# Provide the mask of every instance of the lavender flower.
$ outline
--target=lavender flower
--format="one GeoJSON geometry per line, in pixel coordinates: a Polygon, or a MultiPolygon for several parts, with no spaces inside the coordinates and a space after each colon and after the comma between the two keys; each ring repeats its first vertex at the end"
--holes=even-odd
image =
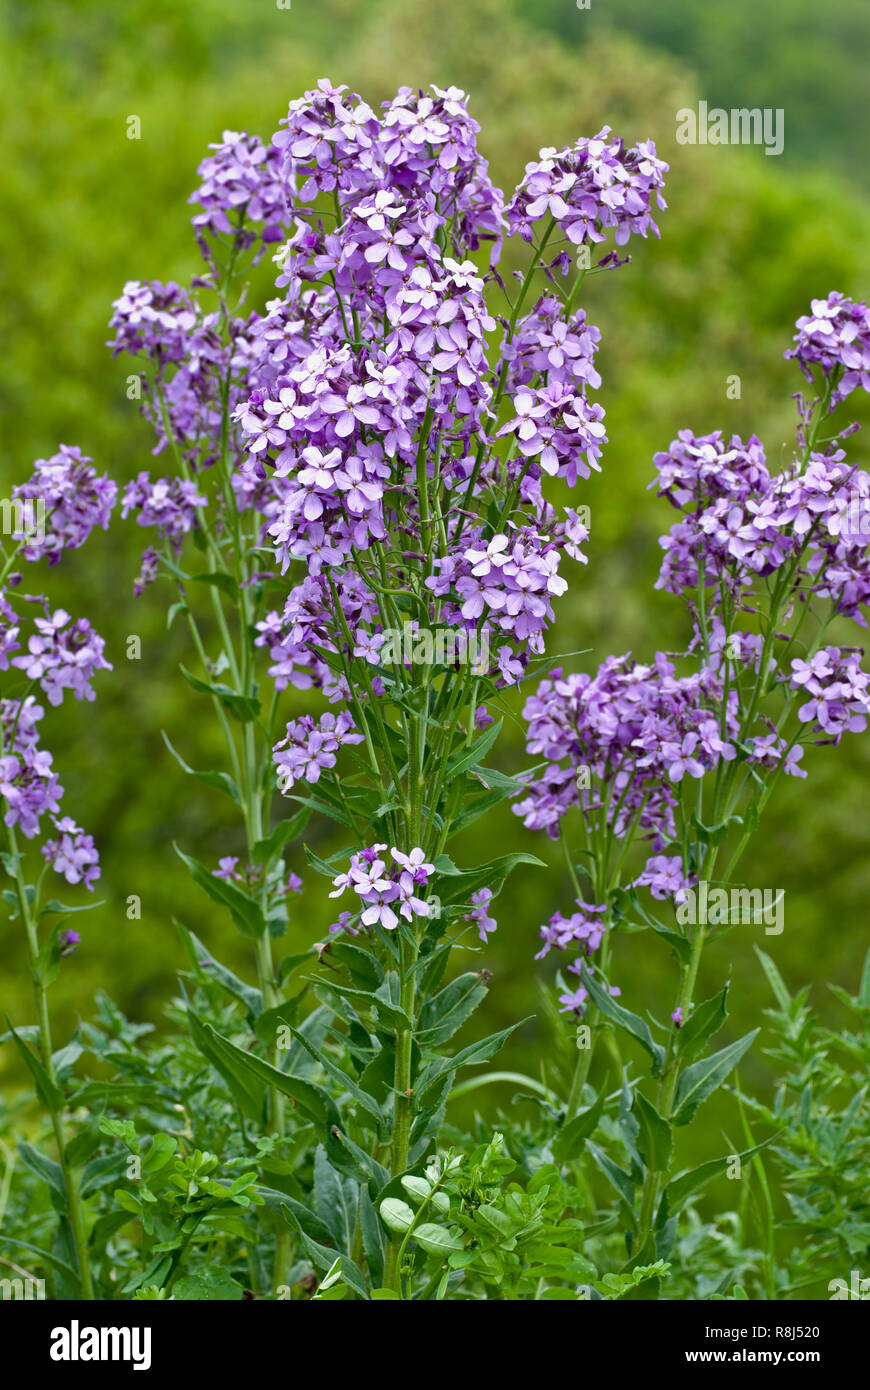
{"type": "MultiPolygon", "coordinates": [[[[79,447],[62,445],[52,458],[35,461],[33,478],[13,489],[13,499],[32,504],[36,501],[46,511],[41,534],[29,535],[21,553],[29,562],[47,557],[50,565],[57,564],[63,550],[80,548],[97,525],[106,530],[118,495],[116,485],[106,475],[99,477],[90,459],[83,456],[79,447]]],[[[14,539],[23,539],[26,531],[15,531],[14,539]]]]}
{"type": "Polygon", "coordinates": [[[53,822],[58,833],[57,838],[46,841],[42,848],[42,853],[56,871],[64,876],[70,884],[82,883],[89,891],[93,891],[94,882],[100,877],[99,857],[92,837],[88,835],[69,817],[58,818],[53,816],[53,822]]]}

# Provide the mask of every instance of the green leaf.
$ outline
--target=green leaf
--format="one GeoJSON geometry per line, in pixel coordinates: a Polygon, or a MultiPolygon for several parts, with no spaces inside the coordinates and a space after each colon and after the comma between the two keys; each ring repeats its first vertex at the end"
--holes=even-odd
{"type": "MultiPolygon", "coordinates": [[[[791,998],[780,973],[773,960],[768,954],[756,946],[755,950],[770,985],[783,1012],[788,1012],[791,1004],[791,998]]],[[[868,953],[868,961],[870,961],[870,953],[868,953]]]]}
{"type": "Polygon", "coordinates": [[[58,1114],[64,1107],[64,1094],[58,1086],[52,1082],[42,1063],[16,1032],[7,1018],[7,1026],[19,1054],[32,1075],[40,1102],[51,1114],[58,1114]]]}
{"type": "Polygon", "coordinates": [[[323,1244],[328,1244],[333,1238],[330,1228],[313,1212],[301,1202],[282,1192],[258,1186],[257,1190],[265,1199],[266,1204],[271,1208],[280,1210],[285,1221],[295,1230],[300,1227],[313,1239],[323,1244]]]}
{"type": "Polygon", "coordinates": [[[428,1253],[445,1257],[453,1253],[464,1250],[464,1244],[460,1236],[453,1234],[446,1228],[435,1223],[423,1223],[413,1231],[413,1239],[428,1253]]]}
{"type": "Polygon", "coordinates": [[[358,1201],[358,1186],[352,1179],[343,1177],[332,1168],[322,1144],[316,1147],[314,1159],[314,1203],[318,1216],[331,1232],[331,1238],[339,1249],[348,1254],[352,1253],[358,1201]]]}
{"type": "Polygon", "coordinates": [[[384,979],[384,971],[378,959],[371,951],[365,950],[347,941],[336,939],[328,943],[323,954],[325,963],[336,961],[347,969],[356,985],[374,992],[384,979]]]}
{"type": "Polygon", "coordinates": [[[446,856],[439,856],[435,863],[435,868],[447,881],[440,885],[442,899],[445,903],[466,901],[475,890],[504,881],[521,863],[539,867],[546,867],[543,861],[535,856],[523,852],[501,856],[470,870],[458,870],[446,856]]]}
{"type": "Polygon", "coordinates": [[[379,1019],[386,1025],[390,1025],[395,1029],[407,1030],[411,1028],[411,1020],[403,1010],[379,992],[385,989],[382,983],[375,992],[353,988],[340,982],[334,982],[319,978],[313,978],[309,981],[328,993],[358,1004],[360,1008],[377,1009],[379,1019]]]}
{"type": "Polygon", "coordinates": [[[234,883],[217,877],[196,860],[186,854],[174,843],[176,853],[188,869],[195,881],[212,900],[228,908],[237,927],[245,935],[259,936],[266,932],[266,923],[262,911],[257,903],[234,883]]]}
{"type": "Polygon", "coordinates": [[[269,1046],[274,1045],[280,1028],[292,1028],[296,1021],[302,996],[301,994],[261,1013],[257,1018],[254,1024],[254,1032],[258,1039],[269,1046]]]}
{"type": "Polygon", "coordinates": [[[666,1172],[669,1166],[672,1150],[672,1139],[671,1126],[641,1092],[637,1090],[631,1110],[638,1122],[637,1148],[648,1169],[653,1172],[666,1172]]]}
{"type": "Polygon", "coordinates": [[[176,1136],[165,1133],[158,1133],[153,1136],[151,1146],[142,1158],[142,1170],[146,1173],[156,1173],[166,1166],[174,1157],[177,1146],[176,1136]]]}
{"type": "Polygon", "coordinates": [[[714,1178],[724,1176],[729,1163],[736,1157],[742,1161],[752,1156],[771,1143],[778,1136],[775,1134],[758,1144],[736,1155],[726,1155],[709,1161],[672,1179],[663,1192],[656,1224],[661,1227],[667,1218],[677,1213],[689,1196],[714,1178]]]}
{"type": "Polygon", "coordinates": [[[602,1014],[637,1039],[652,1059],[654,1076],[659,1074],[664,1060],[664,1049],[653,1040],[649,1027],[645,1021],[617,1003],[607,990],[603,989],[596,978],[592,976],[584,962],[581,966],[581,978],[594,1002],[602,1014]]]}
{"type": "Polygon", "coordinates": [[[235,601],[238,601],[238,587],[234,578],[228,573],[224,571],[215,571],[191,576],[192,581],[213,586],[225,593],[235,601]]]}
{"type": "Polygon", "coordinates": [[[502,728],[503,720],[499,719],[492,724],[472,745],[453,754],[448,760],[446,770],[446,782],[451,782],[467,769],[479,763],[496,741],[502,728]]]}
{"type": "Polygon", "coordinates": [[[232,996],[243,1004],[251,1019],[257,1019],[264,1007],[262,992],[241,980],[231,971],[216,960],[196,935],[181,924],[176,922],[177,927],[186,943],[193,959],[201,970],[213,979],[232,996]]]}
{"type": "Polygon", "coordinates": [[[590,1141],[587,1141],[587,1148],[596,1164],[612,1184],[622,1200],[622,1209],[625,1217],[632,1229],[636,1229],[636,1218],[634,1212],[634,1185],[629,1174],[620,1168],[601,1150],[590,1141]]]}
{"type": "Polygon", "coordinates": [[[692,1064],[681,1075],[677,1087],[673,1120],[675,1126],[685,1125],[692,1120],[702,1102],[718,1087],[749,1048],[760,1030],[755,1028],[748,1034],[717,1052],[692,1064]]]}
{"type": "Polygon", "coordinates": [[[174,1300],[185,1301],[241,1301],[244,1293],[243,1287],[225,1270],[215,1267],[205,1266],[176,1280],[172,1287],[172,1296],[174,1300]]]}
{"type": "Polygon", "coordinates": [[[462,1066],[479,1064],[489,1060],[498,1052],[508,1037],[529,1019],[524,1019],[511,1026],[466,1047],[450,1058],[438,1058],[429,1066],[421,1079],[414,1097],[415,1111],[423,1111],[426,1107],[425,1098],[439,1085],[452,1078],[456,1071],[462,1066]]]}
{"type": "Polygon", "coordinates": [[[383,1279],[385,1264],[385,1242],[382,1225],[378,1220],[367,1186],[362,1183],[359,1193],[359,1217],[363,1243],[363,1247],[370,1276],[374,1280],[379,1281],[383,1279]]]}
{"type": "Polygon", "coordinates": [[[43,1262],[56,1270],[67,1278],[76,1286],[80,1286],[79,1274],[73,1267],[51,1252],[29,1243],[12,1238],[4,1233],[3,1238],[3,1246],[11,1245],[25,1250],[40,1257],[43,1262]]]}
{"type": "Polygon", "coordinates": [[[301,833],[311,815],[310,809],[305,808],[294,816],[279,822],[267,837],[254,842],[251,851],[252,862],[268,864],[274,856],[301,833]]]}
{"type": "Polygon", "coordinates": [[[66,1206],[66,1195],[64,1186],[63,1171],[59,1163],[45,1155],[28,1143],[20,1141],[18,1145],[18,1151],[22,1160],[28,1168],[49,1185],[61,1198],[64,1210],[66,1206]]]}
{"type": "Polygon", "coordinates": [[[262,710],[259,698],[242,694],[221,683],[210,684],[192,675],[182,664],[180,668],[186,680],[194,690],[211,695],[218,699],[231,715],[240,722],[244,723],[256,720],[262,710]]]}
{"type": "Polygon", "coordinates": [[[219,771],[197,771],[190,767],[172,745],[165,731],[161,731],[162,738],[169,752],[185,773],[204,784],[227,793],[237,806],[241,806],[241,801],[238,789],[234,781],[227,773],[219,771]]]}
{"type": "Polygon", "coordinates": [[[396,1233],[405,1234],[411,1226],[414,1220],[414,1213],[412,1208],[405,1202],[397,1198],[386,1198],[380,1204],[379,1209],[381,1217],[388,1229],[396,1233]]]}
{"type": "Polygon", "coordinates": [[[241,1049],[223,1037],[208,1023],[200,1024],[209,1040],[216,1046],[225,1064],[232,1064],[238,1076],[251,1075],[254,1080],[277,1089],[294,1101],[313,1121],[324,1137],[329,1135],[333,1126],[340,1126],[341,1117],[335,1103],[324,1088],[301,1078],[289,1075],[262,1059],[241,1049]]]}
{"type": "Polygon", "coordinates": [[[285,956],[277,964],[277,981],[280,986],[303,964],[316,956],[317,952],[313,949],[285,956]]]}
{"type": "Polygon", "coordinates": [[[477,1008],[487,994],[487,987],[482,983],[480,974],[469,972],[455,979],[436,995],[426,1001],[421,1011],[419,1025],[415,1035],[421,1045],[436,1046],[445,1042],[452,1037],[477,1008]]]}
{"type": "Polygon", "coordinates": [[[301,1031],[290,1025],[292,1034],[300,1044],[348,1093],[376,1122],[380,1124],[381,1116],[380,1105],[374,1097],[364,1091],[351,1076],[340,1067],[325,1051],[315,1048],[301,1031]]]}
{"type": "Polygon", "coordinates": [[[262,1078],[250,1068],[241,1065],[236,1055],[240,1050],[223,1038],[209,1025],[202,1023],[193,1010],[188,1008],[188,1021],[194,1043],[202,1054],[216,1069],[224,1079],[235,1102],[243,1114],[258,1124],[262,1123],[266,1086],[262,1078]]]}
{"type": "Polygon", "coordinates": [[[719,846],[726,838],[732,826],[744,824],[740,816],[734,815],[721,822],[709,827],[705,826],[700,820],[697,815],[693,813],[691,823],[694,828],[698,838],[703,844],[711,846],[719,846]]]}
{"type": "Polygon", "coordinates": [[[728,1016],[727,1001],[730,985],[729,979],[718,994],[698,1006],[678,1031],[676,1037],[676,1050],[680,1056],[691,1057],[699,1052],[710,1037],[720,1030],[728,1016]]]}
{"type": "Polygon", "coordinates": [[[554,1138],[551,1146],[554,1157],[558,1163],[566,1163],[576,1156],[582,1149],[585,1140],[594,1133],[603,1110],[605,1102],[605,1092],[603,1088],[593,1105],[577,1115],[560,1129],[554,1138]]]}
{"type": "Polygon", "coordinates": [[[692,950],[691,943],[678,933],[666,927],[653,918],[647,917],[646,922],[658,936],[669,944],[678,960],[683,965],[687,965],[690,959],[692,950]]]}
{"type": "Polygon", "coordinates": [[[169,606],[167,613],[167,619],[166,626],[168,631],[171,628],[175,619],[180,613],[186,614],[190,611],[187,603],[183,601],[178,601],[169,606]]]}

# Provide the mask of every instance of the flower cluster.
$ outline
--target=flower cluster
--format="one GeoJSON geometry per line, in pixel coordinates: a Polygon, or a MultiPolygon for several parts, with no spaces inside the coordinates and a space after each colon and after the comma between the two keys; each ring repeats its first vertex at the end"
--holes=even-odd
{"type": "MultiPolygon", "coordinates": [[[[93,840],[69,816],[59,816],[64,790],[53,767],[52,753],[40,745],[39,724],[45,712],[31,691],[38,684],[51,706],[60,706],[67,690],[78,700],[94,700],[95,694],[91,681],[98,671],[113,669],[104,656],[105,644],[86,618],[75,620],[62,607],[53,610],[44,596],[25,593],[20,587],[24,575],[10,572],[18,555],[33,565],[46,557],[50,567],[59,563],[65,551],[80,548],[96,527],[107,528],[117,497],[117,486],[105,476],[101,478],[79,447],[60,445],[56,454],[36,461],[31,479],[12,490],[18,520],[11,539],[18,544],[8,556],[0,544],[0,566],[7,588],[0,581],[0,672],[21,672],[27,683],[22,694],[20,677],[14,698],[0,691],[0,799],[10,849],[17,858],[16,829],[29,841],[39,834],[44,815],[51,817],[56,833],[41,846],[45,859],[72,884],[82,883],[90,891],[101,870],[93,840]],[[23,617],[16,606],[22,602],[41,609],[25,642],[23,617]]],[[[68,940],[61,939],[61,954],[69,954],[79,941],[77,933],[68,933],[68,940]]],[[[18,877],[9,856],[3,856],[7,874],[18,877]]]]}
{"type": "Polygon", "coordinates": [[[26,654],[13,658],[12,665],[23,670],[29,680],[39,682],[52,706],[61,705],[65,689],[71,690],[76,699],[94,700],[95,694],[89,681],[99,669],[111,670],[112,666],[103,658],[105,644],[86,619],[73,620],[65,610],[59,609],[50,614],[46,608],[47,617],[35,619],[36,633],[30,637],[26,654]]]}
{"type": "Polygon", "coordinates": [[[497,921],[489,914],[489,906],[493,898],[492,889],[484,887],[474,892],[471,897],[471,907],[465,919],[477,927],[480,940],[485,946],[489,935],[497,929],[497,921]]]}
{"type": "Polygon", "coordinates": [[[122,499],[122,518],[135,511],[137,523],[144,527],[156,526],[159,537],[168,539],[177,552],[183,537],[198,526],[198,511],[206,505],[207,500],[198,489],[194,481],[176,477],[159,479],[152,483],[149,472],[143,471],[125,487],[122,499]]]}
{"type": "Polygon", "coordinates": [[[809,383],[814,383],[812,368],[820,365],[824,377],[833,378],[831,383],[830,410],[858,387],[870,392],[870,310],[865,302],[856,302],[837,292],[831,292],[826,299],[814,299],[811,303],[811,312],[797,320],[795,339],[796,346],[785,353],[786,358],[796,359],[809,383]]]}
{"type": "Polygon", "coordinates": [[[246,133],[224,131],[222,141],[208,146],[213,152],[202,162],[197,171],[202,181],[188,201],[201,205],[203,211],[194,216],[193,225],[200,237],[205,232],[233,236],[248,244],[257,238],[250,224],[259,225],[259,234],[264,244],[279,241],[286,232],[288,222],[281,171],[282,157],[279,150],[246,133]]]}
{"type": "Polygon", "coordinates": [[[593,363],[601,338],[600,330],[586,321],[585,310],[579,309],[566,319],[561,301],[552,294],[541,298],[531,312],[519,320],[512,337],[505,336],[501,349],[502,361],[507,364],[506,388],[512,396],[538,378],[546,388],[565,387],[599,389],[602,380],[593,363]]]}
{"type": "Polygon", "coordinates": [[[675,786],[686,776],[696,778],[737,755],[731,739],[737,732],[737,698],[733,690],[723,705],[723,683],[712,667],[704,666],[692,676],[679,677],[671,660],[660,652],[649,667],[631,662],[628,656],[607,658],[594,676],[579,674],[564,676],[558,668],[542,681],[523,709],[528,725],[527,750],[548,760],[542,772],[527,780],[526,793],[513,807],[529,829],[544,829],[557,839],[562,818],[576,805],[591,825],[599,822],[620,839],[640,827],[660,848],[674,835],[675,786]]]}
{"type": "Polygon", "coordinates": [[[634,887],[647,886],[652,897],[658,900],[670,900],[678,904],[685,900],[688,889],[692,887],[696,881],[696,876],[685,874],[682,858],[678,856],[654,855],[648,859],[643,871],[634,881],[634,887]]]}
{"type": "Polygon", "coordinates": [[[661,191],[668,165],[658,157],[651,140],[626,149],[623,141],[611,136],[610,128],[605,126],[597,135],[560,150],[541,149],[538,160],[527,164],[524,178],[505,212],[510,231],[518,230],[523,239],[531,242],[533,225],[545,217],[552,218],[565,237],[575,245],[603,242],[608,231],[614,228],[616,245],[624,245],[634,233],[646,237],[649,231],[659,235],[651,210],[655,199],[659,208],[666,207],[661,191]]]}
{"type": "MultiPolygon", "coordinates": [[[[528,752],[546,763],[525,777],[525,791],[513,808],[528,825],[559,837],[566,812],[577,805],[586,829],[590,864],[581,866],[609,902],[565,918],[558,912],[542,930],[543,951],[584,940],[592,950],[603,939],[631,839],[640,834],[655,851],[627,886],[648,888],[653,899],[680,905],[698,880],[698,869],[732,824],[743,823],[734,808],[751,786],[750,826],[779,775],[803,778],[801,729],[821,743],[838,744],[845,732],[865,732],[870,712],[870,677],[861,669],[859,649],[820,645],[829,620],[839,614],[865,627],[870,591],[870,474],[850,463],[842,444],[858,426],[846,426],[816,448],[822,414],[859,386],[870,391],[870,310],[833,293],[797,322],[796,347],[789,352],[821,394],[811,403],[798,396],[798,454],[780,473],[771,473],[761,440],[681,430],[667,450],[655,454],[656,489],[681,515],[660,544],[665,553],[656,587],[687,599],[693,632],[685,658],[695,663],[694,674],[679,677],[670,658],[659,653],[650,667],[610,656],[593,676],[553,671],[526,704],[528,752]],[[711,786],[715,832],[703,826],[704,779],[715,771],[711,786]],[[763,703],[778,688],[786,698],[775,724],[763,703]],[[817,619],[817,635],[808,648],[801,630],[808,611],[817,619]],[[688,809],[679,786],[687,777],[701,784],[688,809]],[[614,878],[609,869],[613,839],[626,840],[614,878]]],[[[529,216],[553,215],[565,228],[566,212],[553,194],[546,177],[531,185],[541,200],[525,205],[529,216]]],[[[540,408],[519,374],[523,421],[512,423],[520,440],[533,437],[540,408]]],[[[582,1006],[583,990],[561,998],[566,1009],[582,1006]]],[[[729,867],[733,869],[749,835],[745,835],[729,867]]],[[[680,1007],[670,1017],[679,1028],[684,1014],[680,1007]]]]}
{"type": "Polygon", "coordinates": [[[806,695],[810,698],[797,709],[797,717],[802,724],[812,723],[814,730],[828,742],[839,743],[844,732],[865,732],[870,711],[870,677],[860,669],[860,655],[853,651],[844,651],[832,645],[818,651],[808,660],[796,658],[791,661],[791,675],[787,678],[789,686],[801,696],[806,695]]]}
{"type": "Polygon", "coordinates": [[[100,877],[99,857],[95,848],[93,838],[87,834],[69,817],[58,818],[53,816],[53,822],[58,833],[57,838],[46,841],[42,847],[42,853],[58,873],[62,874],[70,884],[83,883],[88,890],[93,891],[94,882],[100,877]]]}
{"type": "MultiPolygon", "coordinates": [[[[406,854],[393,847],[390,852],[393,862],[390,867],[381,855],[388,847],[384,844],[377,844],[352,856],[348,872],[333,878],[334,890],[329,897],[339,897],[349,887],[359,896],[363,905],[359,919],[363,928],[379,925],[388,930],[394,930],[400,921],[397,912],[410,923],[416,918],[426,918],[431,910],[429,904],[419,896],[419,891],[427,886],[434,871],[434,866],[426,862],[424,851],[418,846],[406,854]]],[[[352,920],[349,916],[341,925],[346,928],[352,920]]]]}
{"type": "Polygon", "coordinates": [[[278,769],[278,784],[282,792],[288,792],[299,779],[316,784],[323,770],[335,767],[337,752],[341,746],[363,742],[363,735],[357,731],[350,713],[342,711],[337,716],[326,712],[317,722],[309,715],[287,723],[285,737],[274,746],[274,761],[278,769]]]}
{"type": "Polygon", "coordinates": [[[34,475],[25,483],[13,488],[13,498],[23,504],[22,517],[26,524],[12,536],[17,540],[26,540],[22,553],[28,562],[47,557],[50,565],[58,563],[62,550],[79,548],[97,526],[107,529],[117,496],[117,486],[104,474],[101,478],[92,466],[92,460],[82,455],[80,448],[61,444],[57,453],[47,460],[41,458],[34,463],[34,475]]]}
{"type": "Polygon", "coordinates": [[[720,602],[723,590],[732,595],[751,589],[755,582],[803,559],[810,593],[833,599],[841,612],[865,624],[859,608],[870,598],[870,572],[865,554],[870,536],[870,475],[848,464],[844,450],[832,445],[826,453],[811,452],[803,469],[789,468],[771,477],[762,446],[754,436],[745,444],[735,435],[726,447],[720,433],[699,438],[683,430],[667,452],[655,455],[660,491],[676,506],[690,508],[660,541],[665,556],[656,586],[679,596],[696,590],[703,577],[712,611],[720,602]]]}

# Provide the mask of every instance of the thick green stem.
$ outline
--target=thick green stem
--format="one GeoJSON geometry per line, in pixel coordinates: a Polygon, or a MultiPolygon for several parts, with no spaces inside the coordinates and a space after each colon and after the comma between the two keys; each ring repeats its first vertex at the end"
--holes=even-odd
{"type": "MultiPolygon", "coordinates": [[[[394,1110],[391,1152],[391,1176],[395,1178],[407,1171],[412,1100],[411,1081],[412,1046],[412,1028],[397,1029],[394,1075],[394,1110]]],[[[415,1009],[416,977],[414,971],[418,948],[402,934],[399,940],[400,954],[401,1008],[413,1022],[415,1009]]],[[[390,1242],[386,1261],[385,1286],[399,1293],[401,1276],[399,1255],[401,1246],[401,1239],[395,1236],[390,1242]]]]}

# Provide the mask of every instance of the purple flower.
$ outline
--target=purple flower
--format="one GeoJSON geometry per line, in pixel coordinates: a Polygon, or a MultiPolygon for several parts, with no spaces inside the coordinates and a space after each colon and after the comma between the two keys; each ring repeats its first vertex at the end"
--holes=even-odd
{"type": "Polygon", "coordinates": [[[840,375],[833,387],[829,408],[832,409],[857,387],[870,392],[870,310],[864,301],[858,303],[837,292],[831,292],[826,299],[814,299],[811,303],[811,313],[797,320],[796,346],[785,353],[786,358],[795,358],[809,382],[813,383],[812,367],[819,365],[825,377],[832,378],[835,372],[840,375]]]}
{"type": "Polygon", "coordinates": [[[76,699],[92,700],[96,697],[90,682],[96,671],[114,669],[103,657],[105,642],[94,632],[86,618],[73,622],[66,610],[58,609],[46,619],[35,619],[36,634],[29,638],[27,654],[14,657],[11,664],[23,670],[29,680],[39,682],[53,707],[61,704],[65,690],[70,688],[76,699]]]}
{"type": "Polygon", "coordinates": [[[57,564],[64,549],[76,549],[82,545],[96,526],[107,529],[117,496],[117,486],[105,475],[99,478],[90,458],[83,457],[80,448],[62,445],[52,458],[36,460],[33,477],[26,483],[13,488],[13,498],[22,504],[21,513],[24,528],[13,533],[13,539],[28,538],[22,552],[27,561],[35,561],[47,556],[50,565],[57,564]]]}
{"type": "Polygon", "coordinates": [[[648,886],[652,896],[658,900],[672,899],[676,903],[682,903],[686,898],[687,892],[697,881],[696,875],[685,876],[682,859],[678,856],[655,855],[649,858],[642,873],[635,881],[635,887],[648,886]]]}
{"type": "Polygon", "coordinates": [[[219,859],[219,865],[218,869],[212,871],[213,875],[226,881],[242,881],[242,875],[237,871],[236,867],[239,861],[239,856],[226,856],[219,859]]]}
{"type": "Polygon", "coordinates": [[[497,929],[497,921],[489,915],[488,908],[493,896],[492,890],[485,887],[474,892],[471,897],[472,908],[466,916],[466,920],[477,926],[481,941],[486,945],[489,935],[497,929]]]}
{"type": "Polygon", "coordinates": [[[654,198],[659,208],[666,207],[661,191],[668,165],[658,158],[651,140],[626,150],[621,139],[609,140],[610,128],[605,126],[597,135],[560,150],[541,149],[538,160],[527,164],[524,178],[505,212],[510,232],[518,231],[525,240],[532,241],[532,225],[544,217],[552,217],[568,240],[575,244],[603,242],[609,229],[614,229],[616,245],[624,245],[632,234],[660,234],[651,214],[654,198]]]}
{"type": "Polygon", "coordinates": [[[336,754],[341,746],[363,742],[363,735],[358,732],[350,713],[342,712],[336,716],[329,713],[323,715],[317,723],[311,716],[304,716],[287,724],[285,737],[275,745],[273,751],[280,789],[286,794],[300,778],[310,783],[317,783],[323,770],[333,768],[336,763],[336,754]]]}
{"type": "Polygon", "coordinates": [[[417,895],[416,886],[427,884],[435,866],[426,863],[423,850],[416,846],[408,854],[393,848],[390,852],[395,865],[390,871],[381,855],[387,846],[378,844],[353,855],[347,872],[333,878],[334,890],[329,897],[339,897],[348,887],[359,895],[363,905],[360,915],[361,926],[378,925],[392,931],[399,924],[394,906],[410,922],[416,917],[424,918],[429,915],[429,904],[417,895]]]}
{"type": "Polygon", "coordinates": [[[267,146],[255,137],[224,130],[222,141],[208,146],[213,152],[199,165],[198,172],[202,182],[188,200],[199,204],[204,210],[193,218],[193,224],[200,237],[204,231],[236,237],[242,248],[256,240],[258,234],[265,243],[279,241],[290,224],[285,202],[281,152],[273,146],[267,146]]]}
{"type": "Polygon", "coordinates": [[[88,835],[69,817],[53,818],[53,822],[58,833],[57,839],[48,840],[42,847],[42,853],[56,871],[64,876],[68,883],[75,884],[82,882],[89,891],[93,891],[94,882],[100,877],[99,857],[92,837],[88,835]]]}

